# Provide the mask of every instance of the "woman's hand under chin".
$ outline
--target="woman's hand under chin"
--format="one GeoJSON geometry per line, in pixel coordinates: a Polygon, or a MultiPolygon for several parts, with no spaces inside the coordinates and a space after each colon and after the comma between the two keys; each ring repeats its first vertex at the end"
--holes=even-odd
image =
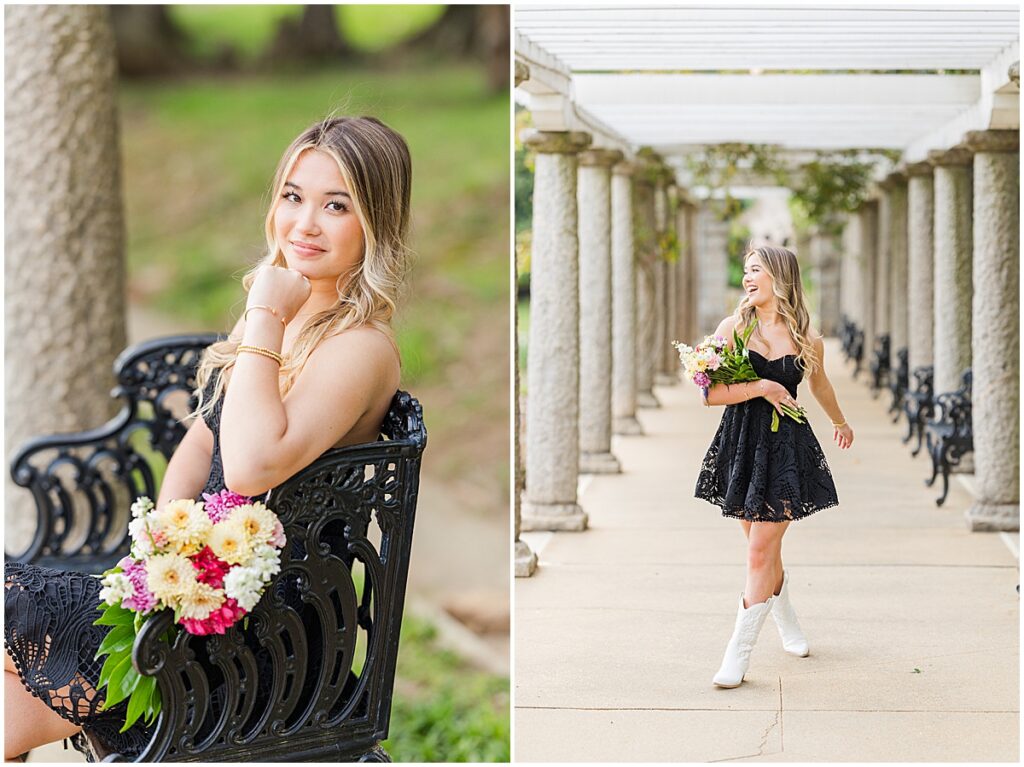
{"type": "Polygon", "coordinates": [[[305,276],[296,270],[272,265],[264,265],[258,272],[250,288],[247,301],[247,307],[262,305],[272,307],[285,322],[292,320],[299,311],[311,294],[311,284],[305,276]]]}

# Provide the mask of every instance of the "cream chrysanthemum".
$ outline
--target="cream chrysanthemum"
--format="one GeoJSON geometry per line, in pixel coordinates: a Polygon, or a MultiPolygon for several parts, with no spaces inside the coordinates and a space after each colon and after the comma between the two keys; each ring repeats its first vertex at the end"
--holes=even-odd
{"type": "Polygon", "coordinates": [[[230,564],[236,564],[245,563],[252,555],[252,549],[245,527],[233,516],[214,525],[208,540],[208,544],[218,558],[230,564]]]}
{"type": "Polygon", "coordinates": [[[225,599],[225,593],[223,589],[218,589],[206,583],[195,581],[179,596],[179,618],[186,619],[204,620],[208,618],[211,612],[221,606],[225,599]]]}
{"type": "Polygon", "coordinates": [[[246,504],[233,509],[230,517],[231,521],[241,524],[245,531],[251,545],[256,546],[269,543],[273,536],[277,517],[261,503],[257,502],[251,504],[246,504]]]}
{"type": "Polygon", "coordinates": [[[171,501],[152,515],[153,524],[166,534],[168,543],[180,554],[187,556],[197,553],[203,546],[206,538],[210,533],[212,524],[201,503],[188,499],[171,501]]]}
{"type": "Polygon", "coordinates": [[[180,555],[171,553],[155,555],[148,560],[146,565],[147,577],[147,584],[150,592],[160,600],[169,605],[182,594],[190,590],[197,582],[195,569],[190,560],[180,555]]]}

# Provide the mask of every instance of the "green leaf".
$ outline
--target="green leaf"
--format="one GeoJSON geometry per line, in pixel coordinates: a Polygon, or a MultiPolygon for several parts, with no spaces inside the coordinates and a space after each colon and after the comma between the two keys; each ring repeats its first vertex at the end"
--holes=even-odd
{"type": "Polygon", "coordinates": [[[124,658],[122,653],[117,653],[107,657],[102,667],[97,685],[100,689],[107,684],[113,671],[124,658]]]}
{"type": "Polygon", "coordinates": [[[126,676],[131,684],[137,681],[138,675],[132,666],[130,653],[126,653],[122,659],[118,662],[107,681],[107,693],[103,708],[106,710],[112,707],[125,698],[132,690],[125,690],[125,682],[126,676]]]}
{"type": "Polygon", "coordinates": [[[105,608],[101,605],[103,612],[100,618],[95,621],[93,625],[106,625],[110,626],[129,625],[133,623],[135,614],[133,611],[125,609],[119,605],[106,605],[105,608]]]}
{"type": "Polygon", "coordinates": [[[126,721],[120,732],[125,732],[145,713],[149,710],[151,698],[155,688],[156,678],[141,676],[130,697],[126,715],[126,721]]]}
{"type": "Polygon", "coordinates": [[[129,625],[118,625],[111,629],[107,634],[101,643],[94,658],[98,660],[100,656],[108,654],[115,654],[131,648],[135,638],[135,631],[133,626],[129,625]]]}
{"type": "Polygon", "coordinates": [[[774,408],[772,414],[771,431],[773,433],[778,431],[780,423],[778,413],[774,408]]]}

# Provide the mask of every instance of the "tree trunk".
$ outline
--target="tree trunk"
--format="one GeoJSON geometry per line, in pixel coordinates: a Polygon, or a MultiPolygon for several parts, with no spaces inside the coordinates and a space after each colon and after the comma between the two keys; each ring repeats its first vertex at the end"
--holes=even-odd
{"type": "MultiPolygon", "coordinates": [[[[111,364],[126,342],[125,314],[124,231],[117,117],[115,40],[107,7],[92,5],[24,5],[5,8],[5,184],[5,361],[6,448],[9,455],[29,437],[99,426],[117,409],[108,394],[114,384],[111,364]]],[[[34,528],[35,517],[27,490],[13,486],[5,470],[8,549],[17,551],[34,528]]]]}
{"type": "Polygon", "coordinates": [[[268,64],[291,61],[310,62],[314,63],[347,59],[352,57],[353,51],[340,34],[335,16],[335,7],[331,5],[306,5],[299,20],[288,18],[281,21],[274,38],[263,57],[263,62],[268,64]]]}
{"type": "Polygon", "coordinates": [[[182,50],[184,35],[172,22],[167,11],[167,6],[159,5],[109,5],[116,44],[118,67],[121,74],[128,77],[161,75],[178,72],[186,68],[187,62],[182,50]]]}

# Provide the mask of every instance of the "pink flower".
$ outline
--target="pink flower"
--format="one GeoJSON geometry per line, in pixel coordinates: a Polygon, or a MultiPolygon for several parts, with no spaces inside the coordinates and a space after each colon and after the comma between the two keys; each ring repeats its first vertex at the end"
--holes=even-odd
{"type": "Polygon", "coordinates": [[[156,607],[158,600],[148,588],[146,567],[144,561],[136,561],[126,556],[118,563],[133,586],[133,595],[122,600],[122,607],[140,613],[147,613],[156,607]]]}
{"type": "Polygon", "coordinates": [[[702,388],[708,388],[711,382],[710,378],[707,374],[703,372],[698,372],[694,377],[694,383],[698,386],[702,388]]]}
{"type": "Polygon", "coordinates": [[[273,546],[279,549],[284,547],[287,542],[283,526],[278,518],[275,522],[273,533],[271,540],[273,546]]]}
{"type": "Polygon", "coordinates": [[[216,557],[209,546],[205,546],[200,552],[191,558],[194,568],[198,571],[197,580],[218,589],[223,587],[224,577],[230,569],[230,565],[216,557]]]}
{"type": "Polygon", "coordinates": [[[233,625],[245,615],[246,611],[232,598],[227,598],[222,606],[212,611],[206,619],[201,620],[184,618],[179,621],[188,633],[199,636],[214,634],[223,635],[229,627],[233,625]]]}
{"type": "Polygon", "coordinates": [[[250,503],[252,499],[238,494],[225,488],[215,494],[202,493],[205,503],[204,507],[209,517],[215,524],[227,517],[230,510],[238,506],[250,503]]]}

